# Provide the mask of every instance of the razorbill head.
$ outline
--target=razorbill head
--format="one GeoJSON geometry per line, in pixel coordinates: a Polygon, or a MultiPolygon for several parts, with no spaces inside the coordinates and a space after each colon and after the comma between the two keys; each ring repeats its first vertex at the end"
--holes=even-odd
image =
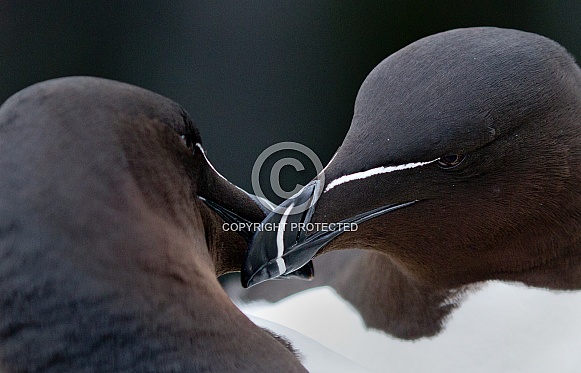
{"type": "Polygon", "coordinates": [[[352,123],[343,143],[322,173],[294,197],[282,203],[265,221],[278,225],[277,231],[256,231],[247,255],[242,275],[243,286],[249,286],[300,268],[316,254],[347,248],[370,249],[386,254],[394,265],[415,281],[438,288],[450,288],[489,279],[511,280],[551,288],[578,288],[581,284],[580,252],[581,221],[581,73],[574,60],[563,47],[545,37],[521,31],[484,27],[452,30],[421,39],[385,59],[365,79],[356,98],[352,123]],[[294,214],[293,207],[304,203],[310,206],[306,211],[294,214]]]}
{"type": "Polygon", "coordinates": [[[216,172],[208,161],[197,130],[189,117],[179,105],[161,95],[127,84],[91,77],[70,77],[39,83],[16,93],[0,107],[0,303],[0,365],[3,371],[77,372],[81,371],[266,372],[277,371],[306,372],[296,356],[271,335],[255,325],[236,308],[221,287],[215,275],[239,269],[246,247],[244,236],[223,229],[224,222],[260,222],[265,216],[251,197],[228,182],[216,172]]]}

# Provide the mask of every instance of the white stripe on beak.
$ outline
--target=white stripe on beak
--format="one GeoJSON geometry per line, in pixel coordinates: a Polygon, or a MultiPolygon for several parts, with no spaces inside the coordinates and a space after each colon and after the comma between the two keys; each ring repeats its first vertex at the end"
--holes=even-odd
{"type": "Polygon", "coordinates": [[[284,235],[286,227],[286,222],[290,213],[294,206],[294,203],[291,203],[289,207],[286,208],[281,218],[277,231],[276,244],[277,242],[277,255],[276,262],[278,266],[280,275],[284,274],[286,270],[286,266],[283,258],[284,250],[284,235]]]}

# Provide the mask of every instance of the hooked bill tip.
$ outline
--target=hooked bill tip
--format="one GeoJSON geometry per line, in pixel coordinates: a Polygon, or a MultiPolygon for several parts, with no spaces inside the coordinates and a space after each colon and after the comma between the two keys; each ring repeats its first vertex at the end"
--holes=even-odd
{"type": "Polygon", "coordinates": [[[253,273],[250,273],[253,271],[243,271],[241,275],[242,287],[247,288],[268,280],[279,276],[285,272],[280,272],[282,268],[280,264],[281,260],[283,265],[286,272],[286,267],[282,258],[277,258],[269,261],[259,269],[253,273]]]}

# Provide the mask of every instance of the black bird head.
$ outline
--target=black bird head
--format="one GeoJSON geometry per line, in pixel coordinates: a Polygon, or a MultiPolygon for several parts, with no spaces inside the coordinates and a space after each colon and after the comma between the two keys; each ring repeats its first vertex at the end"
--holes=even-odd
{"type": "Polygon", "coordinates": [[[260,222],[265,216],[252,197],[230,184],[213,169],[207,159],[195,126],[179,105],[164,97],[135,86],[98,78],[72,77],[42,82],[16,93],[0,107],[0,297],[0,366],[9,371],[74,372],[90,368],[99,371],[200,371],[239,372],[241,366],[253,371],[305,371],[291,351],[252,323],[234,306],[217,281],[216,274],[239,270],[246,247],[244,237],[235,232],[223,230],[224,220],[260,222]]]}
{"type": "Polygon", "coordinates": [[[256,232],[248,252],[243,273],[243,285],[249,286],[299,268],[319,253],[348,248],[370,249],[384,253],[406,273],[421,282],[443,287],[450,287],[493,278],[522,281],[539,286],[570,287],[572,280],[554,273],[548,277],[546,268],[571,262],[571,249],[581,237],[580,221],[581,193],[578,188],[581,173],[581,72],[571,56],[558,44],[544,37],[520,31],[494,28],[472,28],[449,31],[419,40],[385,59],[365,79],[357,96],[352,123],[343,143],[323,172],[297,195],[284,203],[266,218],[265,222],[294,222],[294,226],[279,224],[279,230],[256,232]],[[309,200],[309,209],[293,215],[292,207],[309,200]]]}

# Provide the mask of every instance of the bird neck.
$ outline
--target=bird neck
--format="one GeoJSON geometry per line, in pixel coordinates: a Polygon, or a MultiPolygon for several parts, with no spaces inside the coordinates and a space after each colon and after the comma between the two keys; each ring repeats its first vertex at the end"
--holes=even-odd
{"type": "Polygon", "coordinates": [[[112,223],[121,234],[114,239],[109,236],[94,237],[90,239],[54,234],[54,228],[40,221],[18,222],[0,240],[2,259],[0,265],[0,294],[4,300],[0,306],[0,356],[7,371],[39,371],[50,372],[81,371],[90,367],[99,371],[167,371],[177,369],[181,371],[253,372],[264,371],[306,372],[293,354],[274,338],[251,323],[234,305],[220,287],[207,251],[203,232],[192,231],[193,241],[188,234],[151,215],[140,220],[146,223],[129,230],[127,216],[112,223]]]}

